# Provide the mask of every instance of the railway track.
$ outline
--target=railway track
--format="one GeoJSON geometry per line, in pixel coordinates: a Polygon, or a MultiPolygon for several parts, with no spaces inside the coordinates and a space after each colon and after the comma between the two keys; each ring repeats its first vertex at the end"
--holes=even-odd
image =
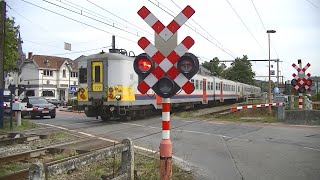
{"type": "MultiPolygon", "coordinates": [[[[41,161],[46,163],[53,162],[58,158],[60,162],[71,157],[72,156],[79,155],[112,146],[116,146],[114,142],[110,142],[95,138],[88,137],[82,138],[77,140],[63,143],[54,145],[47,147],[20,153],[13,154],[8,156],[0,157],[0,166],[2,166],[19,162],[24,163],[28,165],[35,161],[41,161]]],[[[0,176],[0,180],[9,180],[24,179],[28,177],[29,168],[23,168],[11,173],[7,174],[1,177],[0,176]]]]}

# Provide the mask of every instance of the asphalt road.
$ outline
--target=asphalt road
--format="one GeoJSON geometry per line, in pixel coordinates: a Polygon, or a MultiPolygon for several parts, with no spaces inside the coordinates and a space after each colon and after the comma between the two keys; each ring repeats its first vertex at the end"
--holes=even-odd
{"type": "MultiPolygon", "coordinates": [[[[198,179],[235,180],[279,180],[320,180],[320,127],[298,126],[275,124],[243,123],[214,122],[204,121],[196,119],[186,119],[171,117],[171,139],[173,143],[173,152],[177,162],[183,162],[182,164],[191,169],[196,174],[198,179]]],[[[103,122],[94,118],[88,118],[83,114],[59,111],[55,119],[35,119],[34,121],[63,127],[119,141],[124,138],[129,138],[133,139],[135,145],[146,148],[151,150],[158,151],[161,138],[161,116],[140,120],[123,122],[103,122]]]]}

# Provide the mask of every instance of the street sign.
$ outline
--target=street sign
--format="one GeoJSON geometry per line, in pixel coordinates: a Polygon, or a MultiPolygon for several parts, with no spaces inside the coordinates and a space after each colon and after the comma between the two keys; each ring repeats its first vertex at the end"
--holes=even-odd
{"type": "Polygon", "coordinates": [[[70,86],[70,92],[76,92],[77,91],[77,87],[75,86],[70,86]]]}
{"type": "MultiPolygon", "coordinates": [[[[147,54],[141,54],[134,60],[134,68],[136,72],[142,80],[138,86],[138,90],[144,95],[151,87],[160,97],[167,98],[174,96],[182,88],[188,95],[194,91],[194,85],[188,80],[191,78],[190,74],[196,74],[199,68],[199,63],[197,57],[193,55],[185,56],[187,52],[194,44],[194,40],[188,35],[168,56],[164,56],[147,38],[143,37],[138,41],[138,44],[147,54]],[[191,71],[186,73],[183,69],[177,66],[183,66],[192,65],[191,71]],[[179,61],[183,61],[183,63],[179,63],[179,61]]],[[[178,14],[168,26],[164,26],[144,5],[138,12],[141,18],[144,19],[147,24],[154,29],[156,33],[166,41],[168,41],[177,31],[195,12],[190,6],[188,6],[178,14]]]]}

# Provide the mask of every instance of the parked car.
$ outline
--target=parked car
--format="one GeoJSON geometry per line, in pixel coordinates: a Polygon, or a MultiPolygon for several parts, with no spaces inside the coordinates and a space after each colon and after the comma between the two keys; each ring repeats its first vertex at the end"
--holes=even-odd
{"type": "Polygon", "coordinates": [[[29,115],[32,117],[30,118],[35,118],[36,116],[40,116],[41,118],[45,116],[50,116],[51,118],[55,118],[56,116],[56,106],[48,102],[45,98],[41,97],[26,97],[21,101],[27,103],[27,107],[28,109],[32,108],[32,110],[30,111],[22,111],[21,116],[23,117],[29,115]]]}
{"type": "Polygon", "coordinates": [[[55,105],[56,107],[64,105],[63,104],[60,100],[54,99],[48,99],[47,101],[50,103],[55,105]]]}

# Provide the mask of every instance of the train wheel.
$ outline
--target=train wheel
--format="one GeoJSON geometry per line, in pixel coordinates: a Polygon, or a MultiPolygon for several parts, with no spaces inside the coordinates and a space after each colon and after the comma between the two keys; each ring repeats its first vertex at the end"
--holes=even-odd
{"type": "Polygon", "coordinates": [[[110,120],[110,116],[107,112],[107,107],[102,107],[100,114],[101,119],[104,121],[109,121],[110,120]]]}

